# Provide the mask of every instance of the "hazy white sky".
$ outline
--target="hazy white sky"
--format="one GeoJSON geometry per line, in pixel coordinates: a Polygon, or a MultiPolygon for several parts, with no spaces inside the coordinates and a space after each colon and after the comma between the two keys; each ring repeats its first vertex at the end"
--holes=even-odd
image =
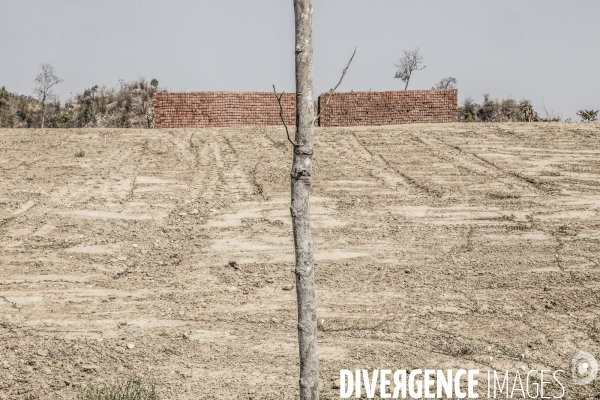
{"type": "MultiPolygon", "coordinates": [[[[459,99],[470,95],[480,102],[483,92],[498,97],[529,98],[540,112],[543,99],[548,109],[572,118],[580,108],[600,108],[600,0],[314,0],[315,93],[324,92],[335,84],[355,46],[358,53],[339,91],[403,89],[402,82],[393,78],[395,71],[394,65],[405,49],[420,47],[426,69],[415,74],[408,89],[428,89],[443,77],[452,76],[458,79],[459,99]]],[[[10,91],[31,94],[34,86],[33,80],[41,63],[51,63],[64,81],[56,89],[62,100],[93,85],[116,86],[119,79],[131,80],[141,76],[157,79],[171,91],[270,91],[272,84],[288,92],[294,90],[294,30],[293,0],[0,0],[0,83],[10,91]]]]}

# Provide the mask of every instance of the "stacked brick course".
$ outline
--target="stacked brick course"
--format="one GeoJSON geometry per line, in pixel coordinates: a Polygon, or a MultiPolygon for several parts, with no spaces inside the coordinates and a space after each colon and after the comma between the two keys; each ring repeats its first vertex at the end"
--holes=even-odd
{"type": "MultiPolygon", "coordinates": [[[[456,89],[448,90],[417,90],[374,92],[357,92],[335,93],[331,99],[328,108],[321,117],[320,126],[354,126],[387,125],[414,123],[441,123],[458,121],[458,102],[456,89]]],[[[323,108],[329,95],[327,93],[319,95],[319,109],[323,108]]]]}
{"type": "MultiPolygon", "coordinates": [[[[154,106],[154,120],[156,128],[197,127],[252,126],[281,125],[279,105],[272,92],[204,92],[174,93],[164,92],[154,94],[153,102],[154,106]]],[[[283,116],[288,125],[295,125],[295,93],[283,94],[281,101],[283,108],[283,116]]]]}
{"type": "MultiPolygon", "coordinates": [[[[419,90],[376,92],[354,92],[334,94],[325,113],[320,120],[319,126],[352,126],[387,125],[413,123],[433,123],[458,122],[457,89],[450,90],[419,90]]],[[[279,105],[271,92],[193,92],[191,93],[156,93],[153,100],[155,124],[156,128],[187,127],[259,126],[274,125],[281,125],[279,105]]],[[[282,97],[283,115],[286,123],[292,127],[295,123],[295,94],[289,93],[282,97]]],[[[319,110],[324,107],[328,94],[324,93],[319,96],[319,110]]]]}

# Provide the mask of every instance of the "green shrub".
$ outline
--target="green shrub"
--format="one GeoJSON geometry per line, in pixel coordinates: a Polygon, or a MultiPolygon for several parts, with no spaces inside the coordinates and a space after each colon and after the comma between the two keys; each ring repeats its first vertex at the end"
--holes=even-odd
{"type": "Polygon", "coordinates": [[[495,192],[491,192],[487,194],[490,198],[503,200],[504,199],[516,199],[520,198],[520,195],[515,193],[509,193],[497,191],[495,192]]]}
{"type": "Polygon", "coordinates": [[[116,382],[111,384],[91,385],[84,388],[77,396],[77,400],[160,400],[155,390],[155,383],[152,381],[146,381],[139,377],[132,377],[130,378],[117,380],[116,382]]]}
{"type": "Polygon", "coordinates": [[[597,117],[599,110],[593,111],[595,110],[579,110],[576,114],[582,118],[582,122],[593,122],[597,120],[597,117]]]}
{"type": "Polygon", "coordinates": [[[471,97],[467,97],[464,101],[463,106],[460,113],[463,115],[466,122],[475,122],[474,115],[476,112],[476,105],[474,101],[471,97]]]}

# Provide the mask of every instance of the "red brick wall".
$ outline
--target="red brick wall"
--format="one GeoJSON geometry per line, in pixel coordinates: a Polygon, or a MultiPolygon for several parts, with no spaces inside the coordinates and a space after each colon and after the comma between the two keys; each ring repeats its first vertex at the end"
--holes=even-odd
{"type": "MultiPolygon", "coordinates": [[[[457,90],[451,90],[419,90],[376,92],[351,92],[334,94],[325,113],[321,118],[320,126],[350,126],[387,125],[411,123],[450,122],[458,122],[457,90]]],[[[272,125],[281,125],[279,114],[279,106],[272,92],[206,92],[172,93],[155,93],[153,100],[155,124],[156,128],[181,127],[259,126],[272,125]]],[[[295,93],[288,93],[282,97],[283,113],[286,123],[290,126],[295,125],[295,93]]],[[[319,95],[319,108],[323,108],[328,94],[319,95]]]]}
{"type": "MultiPolygon", "coordinates": [[[[357,92],[335,93],[332,98],[326,111],[321,117],[320,126],[353,126],[386,125],[413,123],[433,123],[458,122],[458,102],[456,89],[450,90],[418,90],[375,92],[357,92]]],[[[327,93],[319,95],[319,110],[324,107],[328,94],[327,93]]]]}
{"type": "MultiPolygon", "coordinates": [[[[280,108],[272,92],[205,92],[173,93],[166,92],[153,94],[155,127],[159,128],[186,127],[252,126],[281,125],[280,108]]],[[[295,125],[295,93],[289,93],[283,95],[282,102],[284,119],[288,125],[295,125]]]]}

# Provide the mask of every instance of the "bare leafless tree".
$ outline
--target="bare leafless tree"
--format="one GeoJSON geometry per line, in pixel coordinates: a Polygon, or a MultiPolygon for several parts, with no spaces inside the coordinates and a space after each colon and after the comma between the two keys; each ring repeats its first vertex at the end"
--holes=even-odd
{"type": "Polygon", "coordinates": [[[452,77],[442,78],[433,88],[432,86],[432,90],[437,90],[452,89],[456,88],[457,81],[456,78],[452,77]]]}
{"type": "Polygon", "coordinates": [[[295,59],[296,81],[296,129],[294,151],[291,172],[291,205],[290,209],[292,220],[295,251],[295,269],[298,315],[298,333],[300,364],[300,400],[319,400],[319,364],[317,340],[317,322],[314,280],[314,253],[310,222],[309,198],[312,175],[312,164],[314,141],[314,124],[315,120],[313,90],[313,35],[312,24],[313,8],[310,0],[294,0],[295,24],[295,59]]]}
{"type": "Polygon", "coordinates": [[[40,66],[41,71],[35,79],[36,85],[34,91],[41,103],[42,107],[42,111],[41,128],[44,129],[45,115],[45,111],[46,103],[53,94],[52,87],[63,81],[56,76],[53,66],[49,64],[45,63],[40,66]]]}
{"type": "Polygon", "coordinates": [[[316,299],[314,281],[314,248],[310,225],[310,215],[309,198],[312,179],[312,163],[314,143],[314,130],[315,124],[327,107],[332,95],[340,85],[356,53],[355,49],[337,85],[329,91],[329,96],[321,113],[315,117],[315,104],[313,96],[313,41],[312,22],[313,8],[310,0],[294,0],[295,24],[296,110],[296,121],[295,140],[291,139],[288,127],[283,117],[283,107],[281,101],[284,93],[278,94],[273,84],[274,95],[279,105],[280,118],[285,128],[288,140],[292,145],[294,150],[291,172],[291,212],[295,252],[295,270],[298,316],[298,334],[300,365],[300,374],[299,387],[301,400],[319,400],[319,367],[317,333],[316,299]]]}
{"type": "Polygon", "coordinates": [[[395,65],[398,69],[394,77],[394,78],[402,80],[405,84],[405,90],[407,89],[409,82],[413,72],[425,69],[425,66],[420,67],[423,61],[423,57],[419,53],[420,48],[416,48],[416,49],[409,51],[404,50],[404,57],[400,59],[398,64],[395,65]]]}

